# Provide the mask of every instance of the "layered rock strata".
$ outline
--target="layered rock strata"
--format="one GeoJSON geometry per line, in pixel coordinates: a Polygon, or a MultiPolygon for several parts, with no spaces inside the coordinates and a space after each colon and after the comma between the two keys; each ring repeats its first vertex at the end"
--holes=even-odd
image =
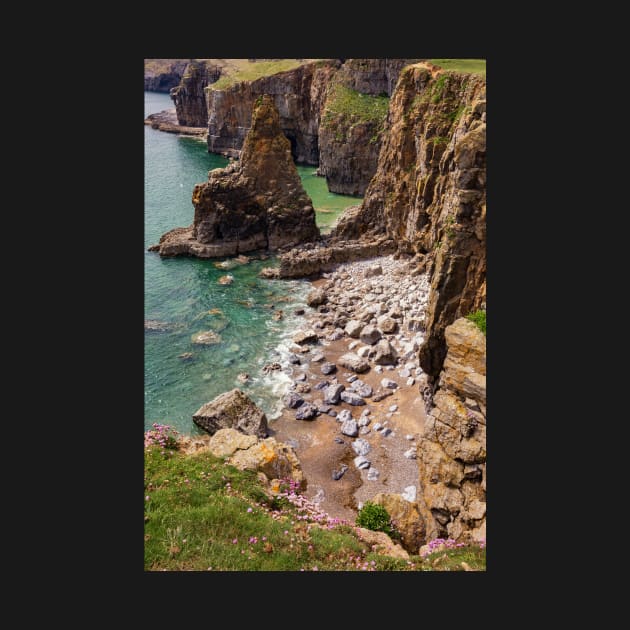
{"type": "Polygon", "coordinates": [[[427,540],[450,537],[456,540],[480,542],[486,539],[486,338],[476,325],[461,317],[445,329],[445,337],[448,350],[439,379],[439,386],[433,398],[433,407],[427,417],[417,448],[420,495],[419,505],[426,527],[427,540]]]}

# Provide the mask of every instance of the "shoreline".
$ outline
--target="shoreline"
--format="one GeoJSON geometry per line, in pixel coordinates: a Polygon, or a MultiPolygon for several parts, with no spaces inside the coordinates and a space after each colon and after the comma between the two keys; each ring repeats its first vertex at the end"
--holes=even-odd
{"type": "Polygon", "coordinates": [[[419,330],[428,298],[428,282],[426,274],[410,276],[408,262],[389,255],[337,265],[335,270],[318,279],[308,281],[313,290],[322,289],[327,296],[326,303],[318,306],[304,306],[303,323],[291,336],[311,329],[317,333],[317,343],[289,344],[289,350],[301,360],[298,366],[283,357],[281,370],[291,378],[285,397],[296,392],[305,402],[319,404],[320,412],[313,420],[296,420],[298,410],[285,406],[279,416],[269,422],[269,435],[292,446],[301,463],[307,483],[305,494],[332,516],[353,521],[359,506],[379,492],[401,494],[410,486],[418,490],[418,471],[415,457],[407,457],[415,448],[424,425],[425,412],[421,389],[426,382],[418,365],[417,348],[423,339],[419,330]],[[371,308],[383,312],[370,318],[375,327],[379,318],[390,314],[399,315],[395,331],[380,334],[398,351],[396,366],[374,364],[375,347],[349,336],[340,324],[358,314],[363,316],[362,328],[370,323],[365,309],[371,308]],[[353,406],[343,401],[325,406],[323,390],[314,388],[326,380],[330,385],[341,384],[349,391],[354,376],[372,389],[372,394],[362,397],[366,404],[353,406]],[[335,417],[322,412],[327,406],[339,414],[346,409],[358,423],[364,410],[369,410],[370,424],[359,428],[358,436],[350,437],[341,433],[341,424],[335,417]],[[361,349],[369,366],[368,372],[357,374],[339,364],[340,356],[361,349]],[[351,446],[358,439],[366,440],[370,448],[366,456],[371,463],[368,469],[357,469],[353,460],[358,456],[351,446]],[[329,375],[322,374],[321,366],[328,362],[335,364],[338,371],[329,375]],[[381,382],[385,377],[399,385],[394,391],[383,388],[381,382]],[[335,481],[332,473],[341,471],[344,464],[348,469],[335,481]],[[381,267],[382,274],[370,275],[369,268],[381,267]],[[393,392],[381,400],[374,400],[380,392],[393,392]],[[385,429],[376,431],[377,422],[385,429]]]}

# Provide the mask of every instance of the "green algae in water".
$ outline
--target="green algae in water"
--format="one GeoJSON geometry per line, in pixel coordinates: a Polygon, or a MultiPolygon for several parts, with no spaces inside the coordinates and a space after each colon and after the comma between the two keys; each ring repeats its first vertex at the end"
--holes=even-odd
{"type": "Polygon", "coordinates": [[[355,197],[339,194],[329,192],[325,177],[319,177],[315,175],[316,167],[312,166],[304,166],[298,165],[297,169],[303,184],[305,190],[312,200],[316,213],[316,223],[323,234],[328,233],[338,218],[347,207],[360,204],[363,198],[359,197],[355,197]]]}

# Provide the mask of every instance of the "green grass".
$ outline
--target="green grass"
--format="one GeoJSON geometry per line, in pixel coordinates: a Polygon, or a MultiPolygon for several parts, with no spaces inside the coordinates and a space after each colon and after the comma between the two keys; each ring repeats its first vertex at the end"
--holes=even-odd
{"type": "Polygon", "coordinates": [[[478,310],[465,316],[466,318],[476,324],[480,331],[486,336],[486,311],[478,310]]]}
{"type": "Polygon", "coordinates": [[[400,570],[464,570],[457,562],[460,556],[474,568],[485,571],[485,551],[474,547],[448,550],[441,553],[448,556],[441,566],[432,567],[434,554],[426,559],[415,556],[407,562],[372,553],[369,546],[357,539],[351,526],[341,525],[328,530],[297,518],[296,509],[285,499],[269,498],[253,472],[240,471],[207,453],[190,456],[167,450],[163,455],[157,446],[145,449],[145,570],[184,570],[263,571],[336,570],[400,570]]]}
{"type": "Polygon", "coordinates": [[[322,122],[324,126],[332,124],[340,117],[348,118],[354,123],[374,122],[381,128],[387,114],[390,99],[386,96],[375,96],[364,94],[341,85],[336,84],[327,100],[322,122]]]}
{"type": "Polygon", "coordinates": [[[486,59],[429,59],[430,62],[446,70],[461,72],[478,74],[484,77],[486,76],[486,59]]]}
{"type": "Polygon", "coordinates": [[[305,63],[304,60],[292,59],[281,59],[283,60],[271,61],[251,62],[244,60],[237,66],[223,70],[229,73],[223,76],[217,81],[208,87],[214,90],[222,90],[242,81],[253,81],[261,77],[266,76],[293,69],[305,63]]]}

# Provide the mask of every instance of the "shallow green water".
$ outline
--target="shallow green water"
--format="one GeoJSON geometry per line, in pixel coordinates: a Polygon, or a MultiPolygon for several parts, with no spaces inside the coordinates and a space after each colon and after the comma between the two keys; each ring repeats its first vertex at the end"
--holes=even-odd
{"type": "MultiPolygon", "coordinates": [[[[144,358],[145,382],[145,429],[155,422],[168,423],[184,433],[198,432],[190,417],[203,404],[232,387],[241,387],[272,419],[280,409],[280,395],[289,381],[289,376],[278,371],[264,377],[260,367],[269,362],[279,360],[287,350],[288,338],[301,321],[291,313],[304,299],[310,287],[305,281],[273,281],[258,279],[258,271],[272,261],[256,261],[227,270],[215,268],[214,262],[187,258],[162,259],[157,254],[146,252],[148,246],[157,242],[162,234],[173,227],[190,225],[193,219],[192,190],[195,184],[206,180],[208,171],[226,165],[227,159],[207,152],[205,142],[157,131],[145,125],[145,232],[144,236],[145,320],[160,321],[164,331],[145,331],[144,358]],[[221,336],[221,342],[210,347],[191,344],[192,334],[213,329],[221,336]],[[220,286],[216,280],[227,273],[234,275],[233,285],[220,286]],[[252,377],[250,384],[242,385],[235,379],[240,372],[248,372],[252,377]],[[278,322],[272,320],[272,306],[285,312],[285,319],[278,322]],[[193,352],[192,360],[184,360],[178,355],[193,352]],[[208,313],[214,309],[220,309],[220,314],[208,313]]],[[[328,193],[324,179],[311,176],[316,167],[299,167],[300,174],[316,208],[332,209],[336,212],[361,200],[328,193]]],[[[145,92],[145,115],[173,107],[169,95],[145,92]]],[[[320,227],[330,223],[333,215],[318,213],[317,220],[320,227]]]]}

